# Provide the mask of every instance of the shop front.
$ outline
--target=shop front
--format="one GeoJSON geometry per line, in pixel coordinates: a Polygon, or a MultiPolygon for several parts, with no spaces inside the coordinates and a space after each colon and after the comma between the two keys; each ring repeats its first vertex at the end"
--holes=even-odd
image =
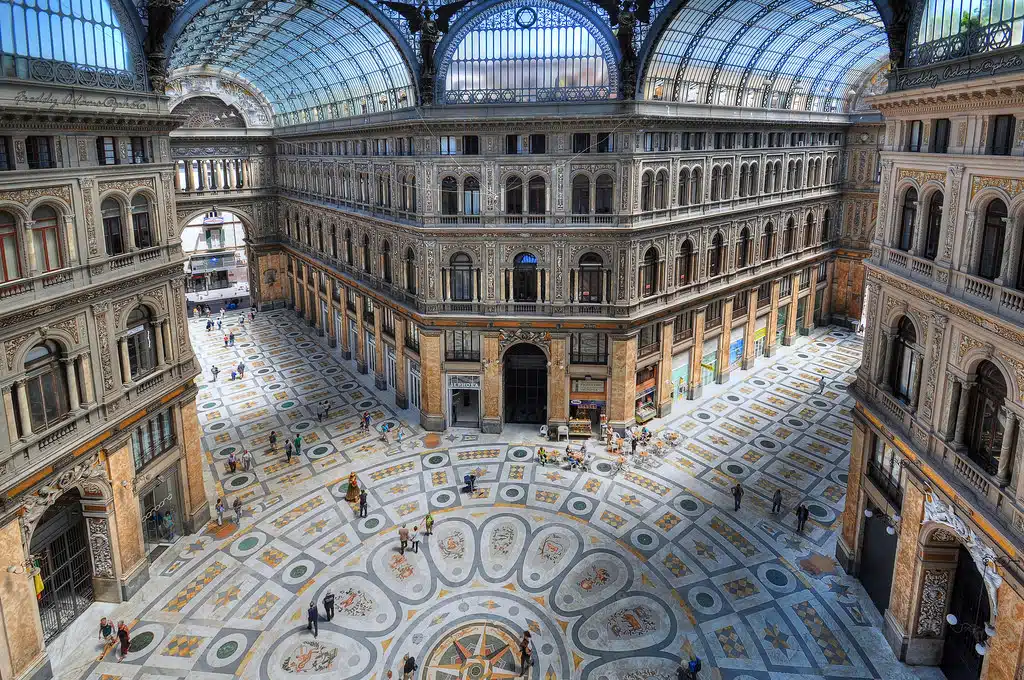
{"type": "Polygon", "coordinates": [[[806,296],[799,299],[797,305],[797,315],[796,324],[797,334],[802,335],[806,335],[807,331],[805,327],[806,310],[808,298],[806,296]]]}
{"type": "Polygon", "coordinates": [[[678,354],[673,355],[671,380],[673,388],[673,395],[674,399],[685,399],[688,397],[689,375],[690,349],[678,354]]]}
{"type": "Polygon", "coordinates": [[[702,381],[702,385],[710,385],[715,384],[718,373],[718,363],[719,359],[718,350],[719,342],[718,337],[705,341],[703,349],[703,355],[701,361],[702,381]]]}
{"type": "Polygon", "coordinates": [[[161,473],[139,493],[139,499],[145,547],[152,560],[157,556],[151,553],[159,546],[173,542],[181,532],[181,523],[182,517],[176,466],[171,466],[161,473]]]}
{"type": "Polygon", "coordinates": [[[569,402],[569,436],[586,437],[602,432],[602,427],[606,419],[606,381],[602,379],[585,378],[571,378],[569,402]]]}
{"type": "Polygon", "coordinates": [[[732,329],[730,337],[729,352],[729,367],[737,367],[741,365],[744,349],[744,340],[745,328],[741,326],[737,328],[732,329]]]}
{"type": "Polygon", "coordinates": [[[754,355],[755,359],[766,356],[766,345],[768,316],[766,315],[758,318],[756,321],[754,336],[754,355]]]}
{"type": "Polygon", "coordinates": [[[657,388],[657,364],[653,364],[636,372],[636,383],[635,420],[637,424],[643,424],[653,419],[657,414],[656,394],[657,388]]]}
{"type": "Polygon", "coordinates": [[[420,365],[418,361],[409,360],[407,363],[407,388],[409,404],[410,408],[418,410],[421,408],[421,384],[420,365]]]}
{"type": "Polygon", "coordinates": [[[481,376],[474,374],[447,374],[447,383],[449,394],[449,404],[450,424],[454,427],[479,427],[481,416],[480,410],[481,402],[480,396],[481,382],[481,376]]]}
{"type": "Polygon", "coordinates": [[[776,343],[776,347],[782,346],[786,333],[786,326],[790,304],[779,307],[777,316],[776,343]]]}

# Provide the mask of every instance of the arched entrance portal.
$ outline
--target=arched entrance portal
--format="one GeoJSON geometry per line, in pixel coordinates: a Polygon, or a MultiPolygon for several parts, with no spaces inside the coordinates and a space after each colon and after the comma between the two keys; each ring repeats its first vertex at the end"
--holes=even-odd
{"type": "Polygon", "coordinates": [[[983,577],[968,550],[960,545],[957,565],[950,594],[949,613],[957,618],[957,626],[947,626],[943,647],[941,669],[948,680],[979,680],[984,658],[976,652],[976,646],[980,639],[977,633],[991,620],[991,608],[983,577]]]}
{"type": "Polygon", "coordinates": [[[547,358],[539,348],[531,344],[522,343],[514,346],[506,351],[504,359],[504,422],[509,423],[530,423],[543,424],[547,422],[547,358]]]}
{"type": "Polygon", "coordinates": [[[63,495],[45,512],[32,536],[30,552],[38,562],[43,589],[39,597],[39,611],[46,644],[71,625],[94,600],[92,565],[79,491],[72,489],[63,495]]]}
{"type": "Polygon", "coordinates": [[[197,305],[209,306],[214,313],[222,309],[248,309],[251,299],[248,250],[244,225],[241,217],[229,211],[214,208],[191,219],[181,232],[182,249],[188,258],[186,266],[189,275],[186,279],[186,295],[190,310],[197,305]]]}

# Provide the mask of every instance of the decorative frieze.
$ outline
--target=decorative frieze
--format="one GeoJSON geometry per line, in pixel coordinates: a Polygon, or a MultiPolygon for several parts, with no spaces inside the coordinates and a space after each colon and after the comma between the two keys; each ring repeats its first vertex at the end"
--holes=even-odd
{"type": "Polygon", "coordinates": [[[54,186],[35,187],[20,189],[0,191],[0,202],[11,202],[19,204],[23,206],[27,206],[37,199],[47,197],[59,198],[70,205],[71,201],[71,185],[56,185],[54,186]]]}
{"type": "Polygon", "coordinates": [[[899,168],[897,172],[897,183],[907,179],[913,179],[920,187],[929,181],[935,181],[940,183],[944,183],[946,178],[946,173],[939,171],[931,171],[909,168],[899,168]]]}
{"type": "Polygon", "coordinates": [[[155,181],[153,177],[138,177],[136,178],[122,179],[98,182],[98,187],[100,194],[112,190],[116,190],[128,194],[137,189],[142,188],[147,188],[155,194],[156,190],[155,181]]]}
{"type": "Polygon", "coordinates": [[[979,175],[975,175],[971,177],[971,185],[970,200],[972,201],[978,193],[987,188],[992,187],[1000,189],[1007,193],[1011,199],[1024,191],[1024,180],[1006,177],[1002,177],[979,175]]]}

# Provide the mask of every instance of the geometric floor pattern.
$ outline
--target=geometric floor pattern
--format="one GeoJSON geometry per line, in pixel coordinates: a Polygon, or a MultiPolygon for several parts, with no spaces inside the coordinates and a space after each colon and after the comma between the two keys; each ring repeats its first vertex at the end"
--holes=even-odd
{"type": "Polygon", "coordinates": [[[530,629],[538,655],[531,679],[674,680],[679,660],[695,653],[704,659],[703,678],[914,678],[914,672],[894,659],[879,630],[881,619],[858,582],[844,574],[832,558],[846,486],[852,398],[846,392],[861,354],[861,338],[842,329],[822,329],[752,372],[738,372],[731,383],[698,403],[682,401],[658,427],[679,436],[645,466],[616,474],[601,447],[589,473],[538,464],[534,436],[511,427],[498,436],[460,430],[427,434],[392,401],[286,311],[264,313],[243,328],[232,318],[237,344],[225,349],[221,332],[206,333],[203,319],[189,322],[204,369],[198,402],[212,492],[245,503],[245,518],[180,540],[153,564],[151,583],[125,608],[133,630],[132,652],[123,664],[97,650],[78,678],[313,678],[382,680],[411,653],[422,666],[416,679],[509,678],[518,674],[517,640],[530,629]],[[436,519],[433,536],[424,537],[418,553],[398,554],[397,528],[419,524],[428,509],[436,519]],[[318,638],[306,631],[305,609],[329,591],[336,595],[336,617],[320,624],[318,638]],[[358,427],[361,412],[370,411],[375,426],[403,424],[403,443],[386,445],[358,427]],[[369,516],[361,519],[344,498],[352,470],[369,493],[369,516]],[[254,470],[228,473],[224,460],[245,446],[257,457],[254,470]],[[804,534],[796,533],[794,508],[803,501],[812,513],[804,534]],[[279,447],[299,433],[305,442],[289,465],[279,447]],[[470,470],[479,477],[476,494],[462,494],[458,481],[470,470]],[[739,479],[747,491],[741,509],[735,513],[729,490],[739,479]],[[315,404],[331,399],[331,418],[318,423],[315,404]],[[230,381],[230,367],[245,358],[246,378],[230,381]],[[774,490],[783,493],[783,513],[769,513],[774,490]],[[279,435],[278,454],[267,451],[270,431],[279,435]],[[213,364],[222,368],[218,382],[208,382],[213,364]],[[817,393],[820,375],[829,382],[823,394],[817,393]]]}

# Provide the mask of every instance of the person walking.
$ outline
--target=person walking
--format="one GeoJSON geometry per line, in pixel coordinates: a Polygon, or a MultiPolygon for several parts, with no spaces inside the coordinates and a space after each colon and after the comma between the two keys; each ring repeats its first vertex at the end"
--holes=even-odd
{"type": "Polygon", "coordinates": [[[99,639],[104,642],[105,646],[109,646],[114,644],[116,637],[113,622],[108,620],[106,617],[102,617],[100,621],[99,630],[99,639]]]}
{"type": "Polygon", "coordinates": [[[244,361],[238,363],[238,371],[240,378],[244,378],[244,375],[246,367],[244,361]]]}
{"type": "Polygon", "coordinates": [[[217,323],[217,327],[218,331],[221,331],[222,329],[222,319],[220,318],[218,318],[217,323]]]}
{"type": "Polygon", "coordinates": [[[291,458],[293,453],[293,447],[291,441],[286,441],[285,448],[286,459],[286,463],[290,463],[291,458]]]}
{"type": "Polygon", "coordinates": [[[117,662],[122,662],[126,657],[130,648],[130,634],[128,629],[123,620],[118,623],[117,637],[120,643],[120,655],[117,662]]]}
{"type": "Polygon", "coordinates": [[[216,509],[218,526],[223,526],[223,517],[225,509],[222,499],[218,498],[215,508],[216,509]]]}
{"type": "Polygon", "coordinates": [[[224,345],[226,349],[229,345],[229,337],[226,333],[223,337],[224,345]]]}
{"type": "Polygon", "coordinates": [[[782,493],[780,488],[777,488],[773,495],[772,502],[772,508],[771,512],[774,514],[781,511],[782,505],[782,493]]]}
{"type": "Polygon", "coordinates": [[[404,555],[409,542],[409,531],[404,524],[399,530],[400,548],[400,554],[404,555]]]}
{"type": "Polygon", "coordinates": [[[796,510],[797,518],[797,530],[799,533],[803,533],[804,527],[809,516],[809,510],[805,504],[801,503],[796,510]]]}
{"type": "Polygon", "coordinates": [[[235,454],[233,450],[229,455],[227,460],[229,469],[232,474],[236,472],[237,459],[235,454]]]}
{"type": "Polygon", "coordinates": [[[638,445],[638,440],[635,436],[631,440],[631,451],[632,455],[635,455],[637,451],[638,445]]]}
{"type": "Polygon", "coordinates": [[[216,382],[217,377],[220,371],[220,369],[216,366],[212,366],[211,369],[212,378],[211,382],[216,382]]]}
{"type": "Polygon", "coordinates": [[[318,637],[318,632],[319,612],[315,600],[311,600],[309,608],[307,612],[307,631],[312,630],[315,639],[318,637]]]}
{"type": "Polygon", "coordinates": [[[301,435],[297,434],[294,440],[294,447],[295,455],[298,456],[301,454],[301,449],[303,441],[301,435]]]}
{"type": "Polygon", "coordinates": [[[229,340],[229,344],[230,346],[234,346],[235,340],[235,335],[233,331],[231,331],[228,336],[229,340]]]}
{"type": "Polygon", "coordinates": [[[235,515],[236,520],[236,524],[240,526],[242,517],[243,506],[240,497],[236,497],[233,502],[233,508],[235,515]]]}
{"type": "Polygon", "coordinates": [[[819,384],[818,394],[823,394],[826,384],[824,376],[823,375],[820,379],[819,384]]]}
{"type": "Polygon", "coordinates": [[[370,427],[372,419],[368,411],[363,413],[363,429],[368,431],[370,427]]]}
{"type": "Polygon", "coordinates": [[[243,470],[247,472],[251,470],[253,463],[253,457],[251,453],[247,448],[243,450],[242,458],[243,470]]]}
{"type": "Polygon", "coordinates": [[[324,420],[328,420],[332,404],[331,399],[325,399],[323,403],[324,405],[324,420]]]}
{"type": "Polygon", "coordinates": [[[269,436],[269,441],[271,449],[271,454],[276,454],[276,446],[278,437],[276,431],[272,431],[269,436]]]}
{"type": "Polygon", "coordinates": [[[520,676],[524,676],[527,674],[527,670],[530,659],[531,649],[531,634],[529,630],[525,630],[519,644],[520,652],[520,676]]]}
{"type": "Polygon", "coordinates": [[[410,656],[406,657],[403,667],[403,680],[412,680],[414,674],[418,668],[414,656],[410,656]]]}
{"type": "Polygon", "coordinates": [[[329,622],[333,619],[334,613],[335,597],[332,591],[328,591],[323,600],[325,611],[325,619],[329,622]]]}
{"type": "Polygon", "coordinates": [[[739,481],[732,489],[732,493],[734,500],[734,510],[736,511],[740,510],[741,505],[741,501],[744,491],[739,481]]]}
{"type": "Polygon", "coordinates": [[[367,508],[367,493],[364,487],[363,489],[360,490],[359,497],[359,518],[366,518],[368,513],[367,508]]]}
{"type": "Polygon", "coordinates": [[[423,535],[428,536],[432,535],[432,531],[434,523],[434,519],[432,515],[428,512],[424,519],[425,531],[423,535]]]}
{"type": "Polygon", "coordinates": [[[400,424],[397,434],[397,442],[399,446],[401,446],[403,438],[404,429],[400,424]]]}
{"type": "Polygon", "coordinates": [[[412,551],[418,554],[418,552],[420,541],[419,530],[418,526],[414,526],[411,541],[412,539],[412,551]]]}

